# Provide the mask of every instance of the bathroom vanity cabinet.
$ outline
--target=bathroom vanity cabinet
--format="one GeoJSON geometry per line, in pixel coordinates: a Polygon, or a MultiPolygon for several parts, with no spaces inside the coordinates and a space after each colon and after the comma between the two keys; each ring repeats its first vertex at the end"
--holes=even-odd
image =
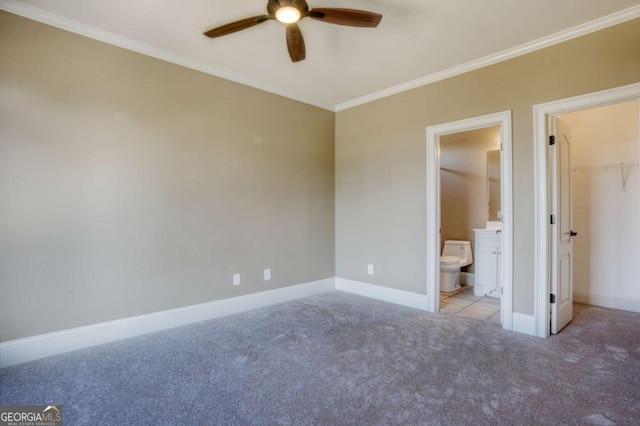
{"type": "Polygon", "coordinates": [[[502,260],[501,249],[501,231],[493,229],[475,229],[475,251],[474,255],[475,261],[475,275],[474,294],[478,296],[486,296],[501,297],[501,264],[502,260]]]}

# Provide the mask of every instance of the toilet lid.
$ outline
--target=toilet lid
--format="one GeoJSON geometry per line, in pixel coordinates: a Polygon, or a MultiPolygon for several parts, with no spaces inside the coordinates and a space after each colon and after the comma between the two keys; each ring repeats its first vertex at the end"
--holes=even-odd
{"type": "Polygon", "coordinates": [[[460,258],[453,256],[441,256],[440,259],[440,263],[445,264],[455,264],[459,263],[460,259],[460,258]]]}

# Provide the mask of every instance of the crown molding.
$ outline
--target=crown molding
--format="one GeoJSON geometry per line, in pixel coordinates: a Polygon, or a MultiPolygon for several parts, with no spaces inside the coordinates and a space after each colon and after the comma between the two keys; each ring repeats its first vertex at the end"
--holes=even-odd
{"type": "Polygon", "coordinates": [[[290,92],[282,88],[254,80],[220,67],[184,56],[102,30],[14,0],[0,0],[0,9],[30,19],[90,38],[178,65],[291,99],[334,112],[341,111],[430,84],[539,50],[640,17],[640,4],[551,35],[457,66],[375,92],[367,95],[334,105],[321,102],[290,92]]]}
{"type": "Polygon", "coordinates": [[[301,96],[278,87],[254,80],[220,67],[202,61],[196,60],[128,38],[84,24],[74,20],[13,0],[0,0],[0,9],[17,15],[96,40],[168,62],[208,74],[248,86],[324,109],[335,112],[335,106],[301,96]]]}
{"type": "Polygon", "coordinates": [[[460,65],[452,68],[413,80],[354,99],[335,105],[335,111],[337,112],[410,90],[475,70],[504,61],[539,50],[631,20],[640,17],[640,5],[637,5],[548,36],[460,65]]]}

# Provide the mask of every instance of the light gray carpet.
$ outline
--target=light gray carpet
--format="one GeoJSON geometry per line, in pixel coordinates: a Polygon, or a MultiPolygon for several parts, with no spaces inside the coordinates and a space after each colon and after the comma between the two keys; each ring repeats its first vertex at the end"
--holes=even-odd
{"type": "Polygon", "coordinates": [[[501,330],[496,324],[442,313],[436,315],[339,292],[331,292],[322,295],[36,361],[0,370],[0,404],[63,404],[66,425],[85,424],[244,424],[393,425],[442,424],[446,425],[551,424],[638,425],[640,418],[640,314],[576,304],[574,321],[559,335],[545,340],[501,330]]]}

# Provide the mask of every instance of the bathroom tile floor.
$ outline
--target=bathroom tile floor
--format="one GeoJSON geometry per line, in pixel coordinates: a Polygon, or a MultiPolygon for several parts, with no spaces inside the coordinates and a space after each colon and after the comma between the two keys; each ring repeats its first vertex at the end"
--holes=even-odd
{"type": "Polygon", "coordinates": [[[474,290],[472,286],[463,286],[459,289],[448,293],[440,292],[440,310],[458,315],[479,319],[487,320],[494,323],[500,324],[500,298],[478,296],[474,295],[474,290]]]}

